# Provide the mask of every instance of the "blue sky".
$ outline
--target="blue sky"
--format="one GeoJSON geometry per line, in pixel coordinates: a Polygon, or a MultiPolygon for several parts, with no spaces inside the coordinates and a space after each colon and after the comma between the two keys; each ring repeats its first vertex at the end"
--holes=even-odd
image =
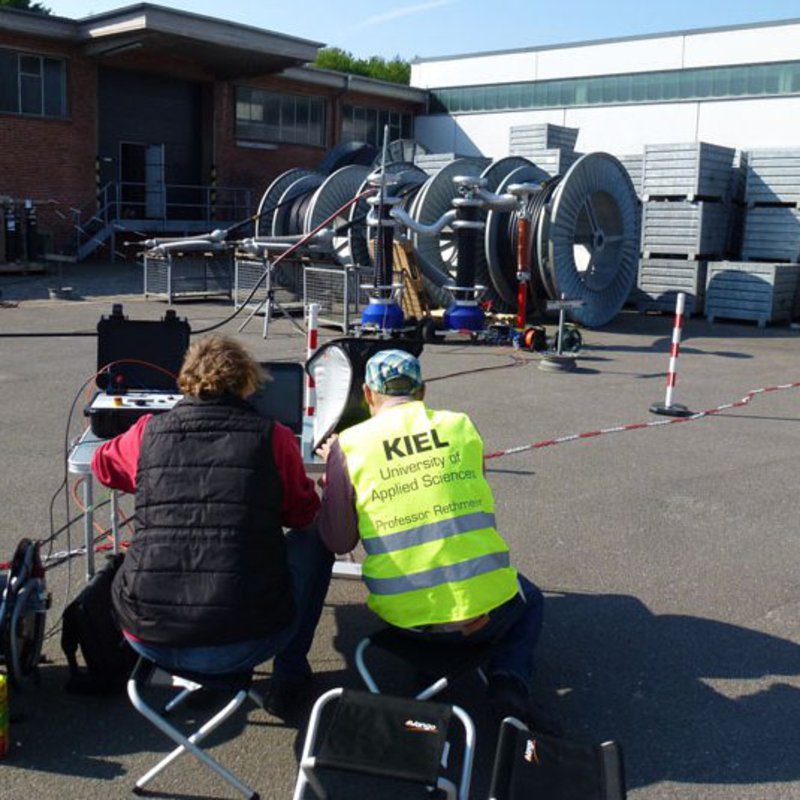
{"type": "MultiPolygon", "coordinates": [[[[721,26],[800,17],[799,0],[612,0],[548,0],[395,0],[391,3],[325,0],[226,0],[195,0],[191,2],[159,2],[160,5],[226,19],[305,38],[345,49],[360,57],[378,55],[388,58],[399,55],[404,59],[517,48],[706,27],[721,26]]],[[[42,0],[56,15],[78,18],[134,4],[125,0],[42,0]]]]}

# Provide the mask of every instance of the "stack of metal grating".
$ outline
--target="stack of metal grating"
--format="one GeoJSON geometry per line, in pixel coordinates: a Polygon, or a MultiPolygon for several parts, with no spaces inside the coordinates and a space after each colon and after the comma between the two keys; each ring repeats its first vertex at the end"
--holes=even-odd
{"type": "Polygon", "coordinates": [[[618,158],[627,171],[635,188],[637,194],[641,199],[642,191],[643,177],[644,157],[643,153],[618,156],[618,158]]]}
{"type": "Polygon", "coordinates": [[[723,318],[752,320],[763,326],[770,322],[790,320],[800,309],[796,307],[800,275],[800,149],[764,149],[748,151],[746,165],[744,231],[741,246],[742,262],[723,262],[709,265],[706,308],[708,319],[723,318]]]}
{"type": "Polygon", "coordinates": [[[571,128],[548,123],[536,124],[510,127],[509,155],[527,158],[551,176],[563,175],[580,156],[574,149],[579,131],[575,128],[571,128]]]}
{"type": "Polygon", "coordinates": [[[730,252],[735,216],[734,210],[741,184],[736,167],[737,155],[734,149],[702,142],[677,144],[659,144],[645,145],[642,166],[642,254],[635,302],[640,310],[672,311],[678,291],[686,293],[686,313],[690,315],[703,312],[708,259],[726,257],[730,252]]]}

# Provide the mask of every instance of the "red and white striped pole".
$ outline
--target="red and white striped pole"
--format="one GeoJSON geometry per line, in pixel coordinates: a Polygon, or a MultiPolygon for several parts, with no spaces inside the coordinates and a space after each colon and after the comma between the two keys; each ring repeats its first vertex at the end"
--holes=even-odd
{"type": "MultiPolygon", "coordinates": [[[[303,455],[305,460],[310,460],[312,456],[311,450],[314,436],[314,423],[316,411],[316,388],[314,378],[307,373],[305,388],[305,416],[303,428],[303,455]]],[[[308,305],[307,348],[307,364],[318,348],[318,328],[319,304],[312,303],[308,305]]]]}
{"type": "Polygon", "coordinates": [[[680,351],[680,344],[684,320],[684,314],[686,294],[682,292],[678,292],[676,302],[676,308],[670,354],[665,400],[664,404],[654,404],[649,408],[652,413],[678,417],[689,416],[693,413],[683,404],[673,402],[674,389],[677,382],[677,364],[680,351]]]}

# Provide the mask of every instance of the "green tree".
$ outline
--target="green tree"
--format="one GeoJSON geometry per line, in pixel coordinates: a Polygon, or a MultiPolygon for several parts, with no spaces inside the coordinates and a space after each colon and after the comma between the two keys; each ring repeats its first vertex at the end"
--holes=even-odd
{"type": "Polygon", "coordinates": [[[410,80],[410,63],[401,59],[399,55],[389,60],[379,56],[372,56],[366,59],[357,58],[351,53],[335,47],[321,48],[313,65],[320,68],[347,73],[408,85],[410,80]]]}
{"type": "Polygon", "coordinates": [[[48,15],[52,13],[50,9],[38,2],[31,2],[31,0],[0,0],[0,8],[11,8],[31,11],[48,15]]]}

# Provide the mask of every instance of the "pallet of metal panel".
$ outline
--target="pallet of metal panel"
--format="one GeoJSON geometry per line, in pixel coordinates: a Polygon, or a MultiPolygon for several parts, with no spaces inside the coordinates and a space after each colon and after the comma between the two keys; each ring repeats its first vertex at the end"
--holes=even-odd
{"type": "Polygon", "coordinates": [[[637,194],[640,198],[642,194],[643,174],[643,168],[644,154],[619,155],[617,158],[623,165],[631,178],[633,184],[637,194]]]}
{"type": "Polygon", "coordinates": [[[537,166],[546,171],[550,176],[563,175],[582,154],[572,150],[559,148],[539,149],[522,147],[512,151],[510,155],[528,158],[537,166]]]}
{"type": "Polygon", "coordinates": [[[510,153],[514,154],[514,146],[520,146],[540,150],[556,148],[574,150],[576,143],[579,129],[562,126],[550,123],[539,123],[526,125],[510,126],[509,135],[510,153]]]}
{"type": "Polygon", "coordinates": [[[688,201],[652,200],[642,204],[642,251],[647,258],[663,255],[684,255],[692,259],[704,256],[724,256],[727,252],[730,229],[730,204],[720,202],[698,201],[693,203],[688,201]]]}
{"type": "Polygon", "coordinates": [[[414,164],[428,174],[433,175],[453,161],[461,159],[466,159],[477,162],[483,167],[487,166],[491,163],[491,159],[472,155],[462,155],[454,153],[432,153],[430,154],[421,154],[415,157],[414,164]]]}
{"type": "Polygon", "coordinates": [[[761,327],[771,322],[789,321],[792,317],[794,301],[800,279],[800,264],[743,262],[723,261],[708,263],[705,310],[706,318],[712,323],[717,319],[736,319],[754,321],[761,327]]]}
{"type": "Polygon", "coordinates": [[[744,228],[741,251],[742,259],[748,261],[758,261],[795,262],[800,260],[800,209],[783,206],[759,206],[746,208],[744,219],[744,228]]]}
{"type": "Polygon", "coordinates": [[[676,295],[680,292],[684,292],[686,296],[685,314],[690,315],[703,313],[707,272],[707,262],[703,260],[692,260],[653,258],[647,259],[643,258],[640,262],[637,284],[637,308],[640,312],[649,311],[671,312],[675,310],[676,295]]]}
{"type": "Polygon", "coordinates": [[[757,149],[748,151],[745,198],[748,206],[767,205],[781,203],[796,204],[800,203],[800,148],[784,148],[780,149],[757,149]]]}
{"type": "Polygon", "coordinates": [[[734,161],[736,153],[734,149],[702,142],[673,144],[645,144],[644,149],[642,191],[644,200],[670,197],[690,200],[709,199],[727,200],[731,197],[734,161]]]}
{"type": "Polygon", "coordinates": [[[747,151],[737,150],[734,159],[731,186],[731,202],[744,204],[746,200],[747,173],[749,160],[749,155],[747,151]]]}

